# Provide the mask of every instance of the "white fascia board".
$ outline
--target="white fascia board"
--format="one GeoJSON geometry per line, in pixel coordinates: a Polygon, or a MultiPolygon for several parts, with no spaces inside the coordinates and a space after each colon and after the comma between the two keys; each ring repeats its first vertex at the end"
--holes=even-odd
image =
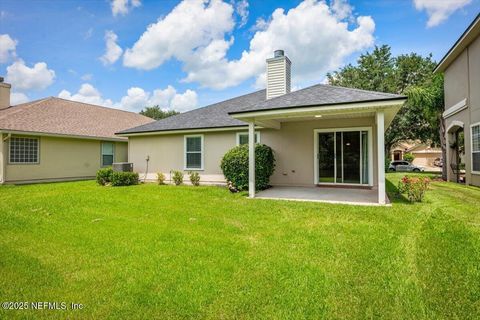
{"type": "Polygon", "coordinates": [[[348,113],[352,111],[364,111],[370,109],[382,109],[401,106],[408,99],[404,99],[390,100],[374,102],[364,102],[333,105],[314,106],[310,107],[286,108],[282,109],[259,111],[240,113],[231,115],[233,118],[241,120],[257,117],[269,117],[294,115],[302,113],[309,114],[335,113],[340,114],[343,112],[348,113]]]}

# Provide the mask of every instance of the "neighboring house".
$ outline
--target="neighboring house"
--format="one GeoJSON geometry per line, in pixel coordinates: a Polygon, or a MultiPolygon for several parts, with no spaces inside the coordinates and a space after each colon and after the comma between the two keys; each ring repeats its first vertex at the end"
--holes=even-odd
{"type": "Polygon", "coordinates": [[[480,186],[480,37],[480,14],[476,18],[436,67],[435,72],[444,72],[445,80],[445,110],[443,114],[445,121],[446,130],[447,152],[445,163],[447,167],[448,181],[459,181],[460,169],[464,167],[461,163],[461,155],[464,151],[465,182],[471,185],[480,186]]]}
{"type": "Polygon", "coordinates": [[[228,150],[241,143],[249,143],[250,160],[249,187],[250,198],[255,196],[254,180],[253,141],[268,145],[275,151],[276,167],[270,183],[275,186],[311,186],[320,185],[373,188],[378,191],[378,203],[385,203],[384,148],[384,132],[407,98],[403,96],[319,84],[290,93],[290,60],[278,49],[273,58],[267,60],[267,89],[245,95],[120,132],[118,136],[129,137],[129,161],[133,162],[135,171],[145,175],[148,180],[154,180],[157,172],[163,172],[168,179],[170,170],[198,171],[204,183],[224,183],[225,179],[220,168],[221,159],[228,150]]]}
{"type": "Polygon", "coordinates": [[[123,162],[128,160],[128,139],[116,136],[115,132],[137,125],[145,124],[154,121],[149,118],[138,114],[52,97],[10,107],[10,85],[0,81],[0,183],[19,183],[87,179],[94,177],[97,170],[103,166],[110,165],[114,162],[123,162]]]}
{"type": "Polygon", "coordinates": [[[442,153],[441,148],[432,147],[427,144],[413,141],[403,141],[398,143],[392,148],[391,153],[391,159],[395,161],[396,160],[403,160],[406,153],[411,153],[414,157],[412,164],[423,167],[427,170],[435,169],[438,170],[440,168],[435,166],[434,161],[442,158],[442,153]]]}

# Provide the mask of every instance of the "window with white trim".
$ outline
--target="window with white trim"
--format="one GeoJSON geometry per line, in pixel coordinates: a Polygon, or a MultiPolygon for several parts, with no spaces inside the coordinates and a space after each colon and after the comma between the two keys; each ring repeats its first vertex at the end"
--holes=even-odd
{"type": "Polygon", "coordinates": [[[472,126],[471,127],[472,150],[472,171],[479,172],[480,172],[480,123],[472,126]]]}
{"type": "MultiPolygon", "coordinates": [[[[238,134],[237,132],[237,145],[239,145],[248,144],[249,138],[248,131],[247,133],[243,132],[239,132],[238,134]]],[[[260,143],[260,132],[255,132],[255,143],[260,143]]]]}
{"type": "Polygon", "coordinates": [[[39,163],[39,138],[14,137],[9,138],[9,162],[13,164],[35,164],[39,163]]]}
{"type": "Polygon", "coordinates": [[[112,142],[102,142],[101,148],[102,162],[102,166],[110,166],[113,164],[114,160],[114,143],[112,142]]]}
{"type": "Polygon", "coordinates": [[[185,170],[203,170],[203,135],[185,136],[184,140],[185,150],[185,170]]]}

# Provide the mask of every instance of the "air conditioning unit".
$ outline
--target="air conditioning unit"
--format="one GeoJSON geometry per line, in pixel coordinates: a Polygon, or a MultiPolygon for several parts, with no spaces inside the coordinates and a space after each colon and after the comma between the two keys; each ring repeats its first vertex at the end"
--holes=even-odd
{"type": "Polygon", "coordinates": [[[117,163],[113,163],[112,166],[114,172],[133,172],[133,163],[123,162],[119,162],[117,163]]]}

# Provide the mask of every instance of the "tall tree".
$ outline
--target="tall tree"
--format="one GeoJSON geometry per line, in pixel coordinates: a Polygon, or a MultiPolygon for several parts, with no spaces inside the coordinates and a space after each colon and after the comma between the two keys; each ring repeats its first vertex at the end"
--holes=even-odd
{"type": "Polygon", "coordinates": [[[443,109],[443,77],[434,75],[432,72],[436,64],[432,59],[431,55],[424,57],[415,53],[405,54],[392,58],[390,46],[384,45],[380,47],[375,47],[373,51],[361,55],[357,61],[357,65],[350,64],[331,74],[327,74],[328,82],[333,85],[398,94],[406,94],[410,98],[397,114],[385,135],[385,151],[387,155],[392,147],[397,143],[403,140],[419,140],[423,142],[441,146],[444,151],[443,132],[441,132],[443,125],[442,113],[443,109]]]}
{"type": "Polygon", "coordinates": [[[158,105],[154,105],[156,106],[147,107],[139,112],[139,113],[143,115],[151,118],[157,120],[163,119],[174,115],[179,114],[179,112],[172,110],[165,111],[161,109],[158,105]]]}

